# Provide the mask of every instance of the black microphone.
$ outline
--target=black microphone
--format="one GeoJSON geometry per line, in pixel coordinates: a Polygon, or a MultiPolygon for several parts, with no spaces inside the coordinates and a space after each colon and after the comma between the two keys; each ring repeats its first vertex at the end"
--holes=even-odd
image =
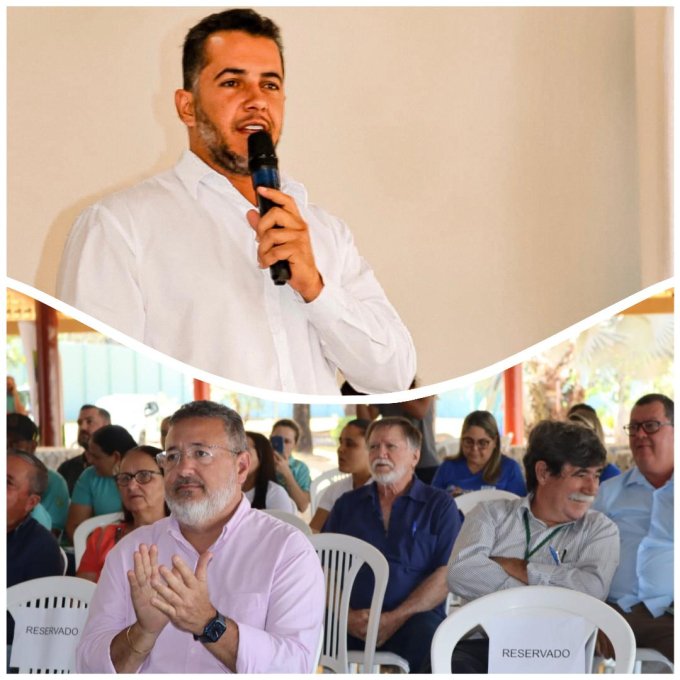
{"type": "MultiPolygon", "coordinates": [[[[248,136],[248,166],[252,177],[252,181],[257,197],[259,210],[261,217],[277,204],[257,193],[257,188],[261,186],[276,189],[280,189],[280,182],[278,170],[278,161],[271,137],[268,132],[261,130],[248,136]]],[[[279,260],[270,267],[271,278],[276,285],[283,285],[292,277],[288,260],[279,260]]],[[[278,225],[274,228],[283,228],[278,225]]]]}

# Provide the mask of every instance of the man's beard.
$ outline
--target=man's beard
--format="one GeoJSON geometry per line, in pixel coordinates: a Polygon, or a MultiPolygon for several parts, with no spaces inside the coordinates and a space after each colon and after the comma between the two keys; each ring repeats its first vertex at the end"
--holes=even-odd
{"type": "Polygon", "coordinates": [[[401,480],[408,470],[402,468],[387,460],[375,460],[371,465],[372,478],[378,483],[386,486],[391,485],[401,480]],[[376,472],[376,468],[379,463],[382,466],[386,465],[390,466],[390,470],[387,472],[376,472]]]}
{"type": "MultiPolygon", "coordinates": [[[[204,496],[200,498],[186,497],[176,497],[166,492],[166,503],[179,523],[189,527],[196,528],[209,524],[220,516],[233,500],[236,492],[240,490],[234,479],[229,479],[224,486],[214,491],[207,491],[203,485],[204,496]]],[[[176,479],[174,485],[188,482],[202,484],[196,477],[184,476],[176,479]]]]}
{"type": "Polygon", "coordinates": [[[197,132],[206,146],[213,162],[228,173],[244,176],[249,176],[248,159],[237,154],[229,148],[228,144],[219,130],[202,110],[197,96],[195,99],[195,113],[197,128],[197,132]]]}

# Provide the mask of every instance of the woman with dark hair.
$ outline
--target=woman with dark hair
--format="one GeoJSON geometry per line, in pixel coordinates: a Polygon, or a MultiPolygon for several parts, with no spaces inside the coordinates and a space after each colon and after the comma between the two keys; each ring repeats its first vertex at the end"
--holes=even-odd
{"type": "Polygon", "coordinates": [[[153,523],[169,514],[169,510],[164,499],[164,486],[162,472],[156,461],[156,456],[162,450],[151,446],[139,446],[129,450],[123,455],[119,472],[114,476],[122,501],[124,517],[122,521],[96,528],[87,539],[87,545],[77,570],[77,576],[93,581],[98,581],[106,556],[122,537],[139,527],[153,523]]]}
{"type": "Polygon", "coordinates": [[[66,527],[67,536],[72,540],[73,533],[79,524],[93,516],[115,512],[119,512],[122,508],[120,496],[114,478],[119,469],[121,459],[127,451],[138,445],[126,429],[117,425],[107,425],[95,431],[91,436],[85,456],[90,464],[80,475],[73,490],[66,527]]]}
{"type": "Polygon", "coordinates": [[[268,438],[259,433],[246,431],[246,437],[250,454],[250,463],[247,478],[242,486],[242,490],[254,509],[277,509],[295,514],[296,506],[283,487],[276,483],[276,471],[274,461],[274,452],[268,438]]]}
{"type": "Polygon", "coordinates": [[[310,523],[310,527],[313,532],[320,532],[337,499],[346,492],[356,489],[372,480],[366,434],[370,421],[365,419],[356,419],[348,422],[341,432],[337,451],[338,459],[338,468],[341,472],[350,473],[350,476],[335,482],[326,488],[319,500],[316,512],[310,523]]]}
{"type": "Polygon", "coordinates": [[[519,496],[525,496],[527,492],[520,466],[517,462],[501,453],[499,430],[494,416],[489,411],[472,411],[463,421],[460,448],[457,456],[445,459],[438,470],[432,482],[433,486],[444,489],[454,496],[467,492],[488,488],[494,488],[508,491],[519,496]]]}

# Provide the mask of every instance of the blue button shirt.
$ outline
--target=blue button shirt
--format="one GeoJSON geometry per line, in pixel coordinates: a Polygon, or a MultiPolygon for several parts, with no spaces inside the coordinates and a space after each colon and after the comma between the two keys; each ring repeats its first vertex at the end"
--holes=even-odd
{"type": "MultiPolygon", "coordinates": [[[[383,519],[375,482],[344,494],[337,500],[321,531],[350,535],[370,543],[384,555],[389,565],[389,577],[382,610],[390,611],[402,603],[412,591],[437,569],[447,564],[461,525],[460,517],[455,502],[449,495],[414,478],[413,482],[404,494],[395,500],[390,515],[388,530],[384,528],[383,519]]],[[[369,569],[364,566],[357,576],[350,600],[350,606],[354,609],[369,608],[373,589],[373,578],[369,569]]],[[[443,612],[443,604],[434,610],[443,612]]]]}
{"type": "Polygon", "coordinates": [[[656,618],[674,601],[674,589],[673,585],[674,569],[673,541],[674,523],[673,507],[674,499],[674,477],[658,490],[649,483],[638,469],[635,467],[601,485],[593,508],[607,515],[618,525],[621,544],[620,561],[611,586],[608,599],[619,605],[625,612],[641,601],[656,618]]]}
{"type": "Polygon", "coordinates": [[[485,488],[494,488],[511,492],[519,496],[526,496],[527,492],[526,485],[519,464],[514,460],[505,455],[501,455],[501,465],[499,477],[493,485],[483,480],[483,470],[473,474],[468,467],[465,457],[444,460],[438,469],[432,481],[433,486],[449,491],[458,486],[465,491],[476,491],[485,488]]]}

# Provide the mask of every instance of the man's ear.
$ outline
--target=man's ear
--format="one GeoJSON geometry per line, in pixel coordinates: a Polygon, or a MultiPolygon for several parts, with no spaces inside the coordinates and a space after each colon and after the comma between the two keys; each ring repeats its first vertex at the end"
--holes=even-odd
{"type": "Polygon", "coordinates": [[[550,472],[546,462],[541,460],[536,462],[534,468],[538,484],[541,485],[545,484],[550,476],[550,472]]]}
{"type": "Polygon", "coordinates": [[[27,514],[30,514],[33,510],[41,501],[41,497],[37,494],[31,494],[27,497],[26,504],[26,508],[27,514]]]}
{"type": "Polygon", "coordinates": [[[238,454],[237,461],[237,470],[238,482],[242,485],[245,481],[247,477],[250,465],[250,460],[251,454],[249,450],[244,450],[238,454]]]}
{"type": "Polygon", "coordinates": [[[196,123],[194,101],[194,96],[192,92],[182,89],[178,89],[175,93],[175,105],[179,117],[186,126],[190,128],[195,126],[196,123]]]}

